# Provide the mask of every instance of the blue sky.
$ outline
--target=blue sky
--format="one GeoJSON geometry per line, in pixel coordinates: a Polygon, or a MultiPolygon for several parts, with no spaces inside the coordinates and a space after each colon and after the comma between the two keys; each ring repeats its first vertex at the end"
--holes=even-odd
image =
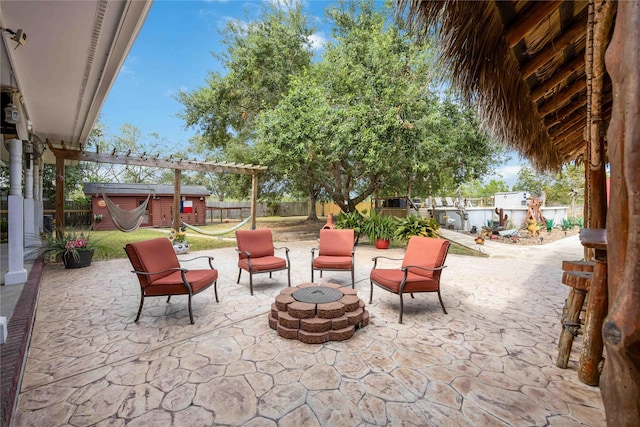
{"type": "MultiPolygon", "coordinates": [[[[184,122],[177,116],[183,107],[174,97],[180,90],[191,91],[203,86],[210,71],[220,71],[221,67],[211,52],[221,53],[225,48],[221,41],[220,32],[230,18],[245,21],[259,15],[262,10],[262,0],[251,1],[225,0],[192,1],[187,0],[155,0],[144,24],[110,92],[101,112],[101,121],[106,125],[107,136],[118,135],[121,126],[128,123],[140,129],[143,136],[156,133],[167,142],[169,154],[186,147],[190,138],[196,134],[196,129],[185,129],[184,122]]],[[[320,26],[325,8],[337,2],[326,0],[304,0],[303,8],[318,29],[312,41],[319,49],[330,34],[330,29],[320,26]]],[[[500,171],[501,176],[487,178],[504,180],[511,186],[515,181],[520,162],[516,154],[500,171]]]]}
{"type": "MultiPolygon", "coordinates": [[[[212,0],[208,1],[180,1],[156,0],[152,6],[147,18],[102,109],[101,120],[106,126],[108,135],[119,134],[120,127],[127,122],[140,129],[144,136],[156,131],[159,136],[166,139],[172,148],[186,146],[189,140],[195,133],[195,129],[185,129],[184,122],[176,116],[182,109],[182,105],[173,98],[181,90],[191,91],[203,86],[210,71],[220,71],[221,67],[211,53],[224,51],[219,32],[229,19],[248,20],[244,10],[249,11],[249,17],[257,17],[262,10],[261,1],[212,0]]],[[[336,2],[306,0],[305,10],[316,23],[324,16],[324,8],[336,2]]],[[[329,33],[328,29],[319,29],[312,40],[320,46],[329,33]]]]}

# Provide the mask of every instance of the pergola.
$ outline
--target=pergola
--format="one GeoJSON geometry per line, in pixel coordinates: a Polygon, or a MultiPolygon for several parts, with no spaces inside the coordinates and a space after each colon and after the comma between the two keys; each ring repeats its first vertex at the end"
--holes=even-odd
{"type": "Polygon", "coordinates": [[[64,227],[64,204],[65,196],[64,191],[65,161],[82,161],[159,168],[174,169],[173,225],[176,230],[180,227],[180,199],[181,175],[183,170],[222,173],[252,175],[251,218],[251,228],[256,228],[256,220],[258,185],[258,173],[268,167],[259,165],[200,161],[195,159],[189,160],[171,156],[161,158],[160,154],[136,156],[131,155],[131,151],[124,153],[119,153],[114,149],[109,152],[100,153],[98,149],[94,152],[85,151],[82,146],[78,149],[67,148],[64,142],[54,145],[51,141],[47,141],[48,147],[56,157],[56,201],[55,205],[56,213],[56,224],[64,227]]]}
{"type": "Polygon", "coordinates": [[[585,164],[585,256],[596,259],[589,295],[586,324],[594,330],[592,348],[606,347],[606,358],[600,379],[599,357],[579,375],[584,382],[600,385],[608,423],[612,425],[637,425],[640,415],[640,196],[640,73],[640,3],[636,1],[615,2],[607,0],[571,1],[438,1],[398,0],[400,12],[408,12],[408,20],[413,26],[426,32],[434,31],[438,39],[443,61],[451,72],[452,79],[467,97],[479,106],[483,118],[494,134],[519,152],[540,170],[558,170],[564,163],[576,161],[585,164]],[[610,166],[610,195],[607,204],[606,163],[610,166]]]}

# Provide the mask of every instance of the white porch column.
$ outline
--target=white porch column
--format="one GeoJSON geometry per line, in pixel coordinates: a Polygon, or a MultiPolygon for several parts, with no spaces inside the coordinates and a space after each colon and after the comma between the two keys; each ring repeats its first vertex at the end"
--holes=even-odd
{"type": "Polygon", "coordinates": [[[5,285],[9,285],[25,283],[27,279],[27,272],[24,266],[24,230],[23,225],[24,203],[21,186],[22,174],[22,141],[18,139],[9,139],[8,144],[10,159],[9,163],[10,177],[10,183],[8,199],[8,265],[9,269],[5,276],[4,281],[5,285]]]}
{"type": "Polygon", "coordinates": [[[34,185],[33,183],[34,202],[35,206],[34,207],[34,222],[36,229],[37,233],[39,236],[43,229],[43,206],[42,183],[42,176],[41,172],[42,168],[42,158],[35,160],[33,167],[33,177],[34,185]]]}
{"type": "Polygon", "coordinates": [[[29,167],[24,169],[24,189],[25,193],[23,207],[24,205],[24,245],[26,258],[31,260],[36,258],[37,253],[37,249],[39,245],[39,231],[35,222],[34,183],[34,163],[31,159],[29,167]]]}

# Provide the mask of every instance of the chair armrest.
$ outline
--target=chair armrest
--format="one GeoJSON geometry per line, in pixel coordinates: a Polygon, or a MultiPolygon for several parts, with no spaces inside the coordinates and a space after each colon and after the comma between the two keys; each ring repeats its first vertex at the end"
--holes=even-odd
{"type": "Polygon", "coordinates": [[[377,265],[378,259],[385,259],[395,261],[400,261],[403,259],[401,258],[392,258],[384,256],[377,256],[373,258],[372,259],[372,260],[374,263],[373,269],[375,269],[377,265]]]}
{"type": "Polygon", "coordinates": [[[430,268],[418,266],[406,266],[401,268],[402,271],[407,271],[412,268],[415,269],[419,269],[427,271],[438,271],[443,269],[447,267],[443,265],[443,266],[435,268],[430,268]]]}
{"type": "Polygon", "coordinates": [[[207,258],[209,265],[211,269],[215,269],[212,262],[213,262],[214,258],[215,257],[209,256],[200,256],[196,257],[188,259],[179,259],[179,262],[188,262],[204,258],[207,258]]]}
{"type": "Polygon", "coordinates": [[[146,272],[142,271],[132,270],[132,273],[146,275],[150,275],[161,274],[170,271],[177,271],[186,272],[189,270],[182,268],[177,268],[173,267],[175,268],[171,268],[156,272],[146,272]]]}
{"type": "Polygon", "coordinates": [[[274,247],[274,251],[276,249],[281,250],[279,249],[284,249],[285,251],[286,260],[287,266],[290,266],[289,252],[289,248],[287,247],[274,247]]]}
{"type": "Polygon", "coordinates": [[[319,248],[317,247],[315,247],[311,249],[311,254],[313,259],[315,255],[315,251],[319,250],[319,248]]]}
{"type": "Polygon", "coordinates": [[[246,254],[246,255],[249,259],[251,256],[251,252],[249,251],[240,251],[240,250],[236,248],[236,252],[240,255],[241,254],[246,254]]]}

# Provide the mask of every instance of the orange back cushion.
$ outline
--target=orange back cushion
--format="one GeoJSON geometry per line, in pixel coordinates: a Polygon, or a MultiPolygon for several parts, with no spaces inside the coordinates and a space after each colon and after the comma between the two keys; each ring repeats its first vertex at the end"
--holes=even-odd
{"type": "MultiPolygon", "coordinates": [[[[444,263],[448,251],[449,243],[446,239],[433,238],[418,236],[412,236],[409,241],[402,266],[418,266],[428,268],[434,268],[441,267],[444,263]]],[[[440,272],[425,271],[418,269],[410,269],[411,272],[430,278],[436,278],[440,276],[440,272]]]]}
{"type": "Polygon", "coordinates": [[[320,232],[319,255],[324,256],[351,256],[354,244],[354,229],[322,229],[320,232]]]}
{"type": "MultiPolygon", "coordinates": [[[[156,272],[165,270],[171,268],[179,268],[180,265],[170,240],[162,237],[138,242],[130,243],[125,246],[125,250],[132,264],[134,270],[148,272],[156,272]]],[[[146,276],[138,276],[143,286],[152,282],[171,273],[170,272],[146,276]]]]}
{"type": "MultiPolygon", "coordinates": [[[[250,252],[252,258],[258,258],[266,256],[274,256],[274,249],[271,230],[267,229],[257,229],[255,230],[237,230],[236,233],[237,244],[239,251],[246,251],[250,252]]],[[[240,252],[240,258],[247,258],[244,254],[240,252]]]]}

